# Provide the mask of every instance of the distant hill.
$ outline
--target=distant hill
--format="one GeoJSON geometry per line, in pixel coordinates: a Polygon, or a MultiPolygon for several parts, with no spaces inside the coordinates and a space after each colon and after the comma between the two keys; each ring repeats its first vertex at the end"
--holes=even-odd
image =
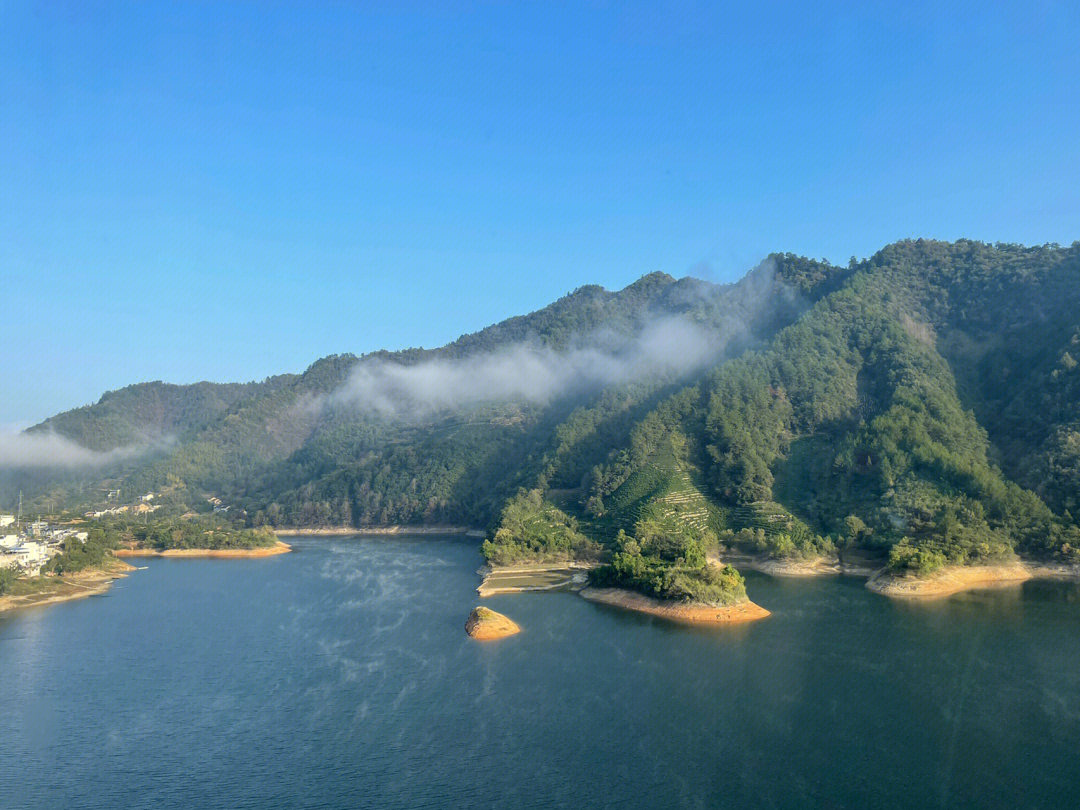
{"type": "Polygon", "coordinates": [[[143,448],[92,469],[7,471],[3,495],[25,489],[39,510],[89,505],[111,484],[132,492],[181,487],[198,497],[213,495],[246,511],[248,523],[284,526],[426,524],[475,524],[489,529],[488,553],[503,560],[596,552],[597,544],[627,567],[670,563],[722,543],[777,557],[810,556],[854,548],[890,555],[894,566],[918,569],[1023,554],[1073,558],[1080,543],[1080,318],[1080,245],[1035,247],[917,240],[891,244],[866,261],[839,267],[786,254],[773,255],[737,284],[723,286],[654,273],[617,292],[585,286],[537,312],[503,321],[438,349],[324,357],[304,372],[241,385],[143,383],[104,395],[98,403],[54,416],[28,432],[57,434],[95,451],[143,448]]]}

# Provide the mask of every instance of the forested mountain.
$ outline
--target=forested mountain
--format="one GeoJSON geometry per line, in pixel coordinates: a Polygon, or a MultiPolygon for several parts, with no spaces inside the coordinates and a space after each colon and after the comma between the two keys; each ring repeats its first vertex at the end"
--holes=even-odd
{"type": "Polygon", "coordinates": [[[96,451],[141,448],[95,467],[59,474],[23,469],[8,473],[4,496],[22,486],[41,509],[89,505],[104,485],[121,484],[131,492],[168,488],[221,498],[246,511],[248,523],[293,526],[445,523],[479,525],[489,531],[484,553],[497,560],[559,556],[605,557],[612,577],[672,596],[723,585],[694,580],[706,553],[721,544],[781,557],[832,554],[857,547],[888,555],[893,567],[923,569],[1020,553],[1074,558],[1080,545],[1077,522],[1080,477],[1080,245],[1031,247],[917,240],[890,245],[869,259],[843,268],[786,254],[771,256],[737,284],[724,286],[654,272],[617,293],[585,286],[538,312],[504,321],[438,349],[324,357],[302,374],[237,385],[147,383],[106,394],[98,403],[51,418],[29,432],[58,434],[96,451]]]}

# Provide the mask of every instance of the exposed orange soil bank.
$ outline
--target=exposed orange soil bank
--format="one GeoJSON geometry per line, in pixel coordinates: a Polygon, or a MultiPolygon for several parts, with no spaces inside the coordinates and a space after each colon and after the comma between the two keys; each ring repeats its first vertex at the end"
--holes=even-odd
{"type": "Polygon", "coordinates": [[[470,614],[465,624],[466,633],[475,640],[485,641],[503,638],[520,632],[520,626],[504,615],[485,607],[477,606],[470,614]]]}
{"type": "Polygon", "coordinates": [[[617,588],[596,588],[588,587],[579,592],[581,596],[592,601],[658,616],[674,621],[693,624],[730,624],[754,621],[769,616],[771,612],[748,600],[731,606],[714,606],[697,603],[684,603],[663,601],[631,591],[617,588]]]}
{"type": "Polygon", "coordinates": [[[927,576],[899,576],[883,572],[867,581],[867,586],[870,590],[893,598],[908,599],[936,599],[967,590],[1015,585],[1033,578],[1036,574],[1031,567],[1019,561],[994,565],[948,566],[927,576]]]}
{"type": "Polygon", "coordinates": [[[246,549],[170,549],[161,551],[152,549],[118,549],[113,552],[118,557],[170,557],[193,558],[256,558],[273,556],[290,552],[292,548],[288,544],[278,541],[274,546],[246,549]]]}

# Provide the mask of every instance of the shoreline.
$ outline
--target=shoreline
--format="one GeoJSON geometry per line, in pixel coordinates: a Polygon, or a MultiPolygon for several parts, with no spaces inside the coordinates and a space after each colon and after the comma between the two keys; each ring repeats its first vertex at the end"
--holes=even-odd
{"type": "Polygon", "coordinates": [[[967,565],[949,565],[927,576],[898,575],[891,573],[882,565],[870,565],[868,561],[841,564],[838,559],[822,557],[808,560],[800,559],[785,560],[733,553],[709,556],[710,561],[731,565],[741,570],[750,570],[781,578],[807,578],[819,576],[855,576],[867,578],[866,588],[885,597],[906,600],[932,600],[967,591],[1014,586],[1030,580],[1080,581],[1080,565],[1019,559],[1002,563],[967,565]]]}
{"type": "Polygon", "coordinates": [[[960,565],[947,566],[927,576],[896,575],[883,570],[869,579],[865,585],[870,590],[888,597],[903,600],[930,600],[942,598],[965,591],[1008,587],[1020,585],[1024,582],[1039,579],[1047,579],[1063,581],[1080,581],[1080,566],[1032,561],[1017,560],[1003,563],[964,566],[960,565]]]}
{"type": "Polygon", "coordinates": [[[587,571],[599,564],[574,561],[561,562],[539,563],[506,566],[484,565],[476,572],[484,578],[476,590],[481,598],[497,595],[528,592],[538,592],[558,590],[579,590],[584,587],[587,580],[587,571]]]}
{"type": "Polygon", "coordinates": [[[768,617],[771,612],[748,600],[727,606],[714,606],[698,603],[667,602],[632,591],[619,588],[603,588],[585,587],[578,594],[589,601],[648,614],[680,623],[696,625],[723,625],[750,622],[768,617]]]}
{"type": "Polygon", "coordinates": [[[9,595],[0,597],[0,613],[32,607],[46,606],[102,594],[108,591],[117,579],[126,577],[137,568],[119,559],[114,559],[105,567],[91,569],[74,573],[66,577],[48,577],[51,588],[38,592],[13,596],[9,595]]]}
{"type": "Polygon", "coordinates": [[[720,555],[712,554],[708,558],[711,562],[730,565],[738,569],[752,570],[772,576],[783,577],[804,578],[820,576],[854,576],[871,577],[881,570],[881,566],[864,565],[840,562],[839,558],[821,557],[806,559],[781,559],[729,552],[720,555]]]}
{"type": "Polygon", "coordinates": [[[273,546],[242,549],[171,549],[161,550],[140,548],[134,549],[117,549],[112,553],[119,558],[154,557],[189,558],[262,558],[292,552],[292,547],[280,540],[273,546]]]}
{"type": "Polygon", "coordinates": [[[469,537],[482,538],[486,534],[485,530],[470,527],[452,526],[426,526],[390,525],[392,526],[358,528],[354,527],[292,528],[275,528],[274,533],[278,535],[303,536],[353,536],[357,535],[380,536],[405,534],[406,535],[464,535],[469,537]]]}
{"type": "Polygon", "coordinates": [[[508,617],[502,614],[482,606],[477,606],[470,613],[465,624],[465,632],[471,638],[478,641],[493,641],[515,635],[521,632],[520,626],[508,617]]]}

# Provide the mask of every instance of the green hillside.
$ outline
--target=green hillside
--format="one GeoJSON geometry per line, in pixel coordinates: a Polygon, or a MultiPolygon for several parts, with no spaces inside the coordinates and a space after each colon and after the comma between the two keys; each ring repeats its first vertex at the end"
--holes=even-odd
{"type": "Polygon", "coordinates": [[[919,570],[1021,555],[1077,559],[1080,496],[1080,247],[903,241],[844,268],[777,253],[733,286],[652,273],[619,292],[584,286],[541,311],[504,321],[438,349],[325,357],[303,372],[247,384],[135,385],[37,425],[100,452],[137,445],[143,449],[96,468],[48,474],[39,469],[7,471],[1,486],[5,500],[22,488],[36,510],[90,507],[106,485],[137,492],[184,484],[193,497],[217,496],[242,511],[249,526],[469,524],[488,530],[485,554],[497,561],[603,557],[613,563],[600,574],[662,595],[704,594],[721,603],[740,587],[733,579],[718,582],[703,558],[720,545],[777,557],[811,558],[854,547],[889,555],[892,566],[919,570]],[[445,369],[524,348],[548,360],[585,356],[600,372],[542,398],[472,396],[462,404],[418,409],[404,400],[395,411],[359,406],[339,394],[360,369],[445,369]],[[706,358],[700,362],[603,376],[673,323],[662,352],[706,358]]]}

